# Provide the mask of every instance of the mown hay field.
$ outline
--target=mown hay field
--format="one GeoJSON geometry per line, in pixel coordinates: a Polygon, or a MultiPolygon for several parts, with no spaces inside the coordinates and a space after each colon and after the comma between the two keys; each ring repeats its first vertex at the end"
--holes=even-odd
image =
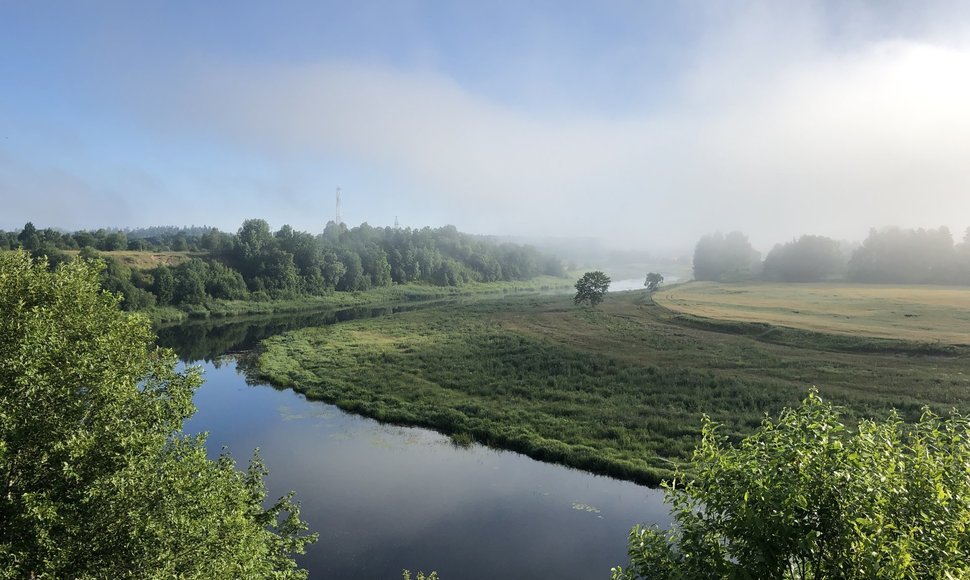
{"type": "Polygon", "coordinates": [[[961,345],[970,345],[970,288],[963,287],[845,284],[782,284],[768,283],[730,284],[707,282],[693,282],[661,290],[653,296],[657,304],[674,312],[710,319],[750,323],[759,323],[824,333],[832,333],[921,342],[936,342],[961,345]]]}

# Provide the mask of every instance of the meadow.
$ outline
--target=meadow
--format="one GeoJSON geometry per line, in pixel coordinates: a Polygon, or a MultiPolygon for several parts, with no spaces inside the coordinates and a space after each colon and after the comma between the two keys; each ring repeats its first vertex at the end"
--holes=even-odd
{"type": "MultiPolygon", "coordinates": [[[[262,379],[380,420],[431,427],[451,435],[458,444],[476,441],[525,453],[530,456],[652,485],[671,475],[673,466],[689,461],[705,414],[723,425],[722,432],[735,439],[753,431],[766,415],[797,404],[814,384],[823,396],[846,408],[849,417],[884,417],[896,408],[906,420],[918,419],[924,405],[944,413],[952,409],[970,410],[970,352],[958,342],[905,340],[885,334],[873,337],[846,329],[844,333],[821,332],[807,323],[802,328],[777,326],[760,321],[702,318],[704,302],[688,314],[683,297],[675,310],[657,304],[649,294],[642,291],[612,294],[596,309],[575,307],[570,296],[513,296],[500,300],[481,300],[291,332],[266,340],[255,364],[262,379]]],[[[658,298],[688,294],[694,284],[662,291],[658,298]]],[[[946,303],[934,307],[929,297],[922,313],[951,310],[946,303]]],[[[947,322],[944,328],[958,334],[958,322],[947,322]]],[[[721,290],[701,285],[707,296],[721,290]]],[[[747,299],[758,303],[751,290],[747,299]]]]}
{"type": "Polygon", "coordinates": [[[852,284],[722,284],[711,282],[695,282],[665,289],[654,295],[654,301],[672,311],[709,319],[759,323],[827,333],[848,334],[909,341],[970,345],[970,289],[963,287],[939,286],[852,284]]]}

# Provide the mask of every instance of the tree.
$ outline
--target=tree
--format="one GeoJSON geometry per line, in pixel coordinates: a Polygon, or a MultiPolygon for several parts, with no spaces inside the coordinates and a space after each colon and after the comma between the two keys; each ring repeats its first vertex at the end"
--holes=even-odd
{"type": "Polygon", "coordinates": [[[197,368],[178,373],[174,352],[157,348],[147,319],[119,311],[119,297],[100,290],[98,264],[80,258],[49,271],[44,260],[33,261],[25,252],[0,253],[0,378],[0,578],[48,577],[53,578],[305,578],[291,557],[312,540],[289,494],[265,509],[264,467],[256,455],[245,472],[240,472],[227,454],[214,461],[207,459],[204,437],[182,434],[183,421],[193,413],[192,394],[201,381],[197,368]]]}
{"type": "Polygon", "coordinates": [[[799,408],[784,411],[776,422],[767,418],[757,432],[733,447],[706,418],[686,484],[683,470],[665,489],[677,525],[665,533],[655,528],[634,527],[629,538],[630,569],[614,568],[613,580],[645,578],[848,578],[965,578],[970,574],[970,536],[966,526],[970,513],[970,421],[955,413],[945,420],[926,410],[916,425],[906,425],[893,413],[885,422],[861,421],[855,430],[845,427],[836,408],[822,401],[813,390],[799,408]]]}
{"type": "Polygon", "coordinates": [[[34,226],[32,222],[27,222],[18,237],[18,239],[21,243],[23,248],[29,251],[34,251],[40,247],[40,239],[38,235],[36,227],[34,226]]]}
{"type": "Polygon", "coordinates": [[[644,286],[651,292],[656,291],[664,281],[664,277],[661,273],[651,272],[646,275],[644,286]]]}
{"type": "Polygon", "coordinates": [[[863,244],[854,251],[848,265],[848,278],[852,281],[883,283],[951,283],[960,276],[954,271],[957,261],[952,235],[946,226],[935,229],[904,229],[893,227],[880,230],[872,229],[863,244]]]}
{"type": "Polygon", "coordinates": [[[337,285],[337,290],[344,291],[351,291],[364,290],[368,288],[369,279],[364,276],[363,268],[360,257],[357,253],[348,250],[344,250],[339,257],[339,263],[343,264],[344,270],[337,285]]]}
{"type": "Polygon", "coordinates": [[[760,253],[753,249],[748,239],[743,233],[736,231],[724,235],[719,232],[709,235],[703,236],[696,245],[693,260],[694,279],[699,280],[722,281],[736,281],[751,278],[760,262],[760,253]]]}
{"type": "Polygon", "coordinates": [[[267,222],[261,219],[249,219],[244,221],[237,234],[239,254],[244,262],[254,262],[271,246],[274,240],[267,222]]]}
{"type": "Polygon", "coordinates": [[[245,299],[247,290],[244,280],[239,272],[222,264],[221,262],[214,261],[208,265],[208,275],[205,285],[205,293],[210,296],[217,299],[234,300],[240,300],[245,299]]]}
{"type": "Polygon", "coordinates": [[[174,269],[173,274],[175,281],[175,285],[173,302],[180,304],[202,304],[206,298],[206,283],[209,278],[209,267],[205,262],[197,258],[193,258],[181,264],[174,269]]]}
{"type": "Polygon", "coordinates": [[[175,299],[176,285],[176,280],[171,270],[168,266],[162,264],[153,269],[153,277],[152,292],[156,295],[158,304],[167,305],[172,304],[175,299]]]}
{"type": "Polygon", "coordinates": [[[804,235],[799,238],[783,245],[776,245],[765,258],[763,275],[766,279],[790,282],[813,282],[837,278],[845,272],[846,260],[838,242],[824,236],[804,235]]]}
{"type": "Polygon", "coordinates": [[[105,251],[115,251],[124,250],[128,247],[128,242],[126,233],[122,231],[115,231],[106,235],[102,243],[101,249],[105,251]]]}
{"type": "Polygon", "coordinates": [[[600,271],[586,272],[576,283],[575,286],[577,292],[573,302],[578,305],[588,303],[593,308],[602,301],[607,291],[611,281],[607,275],[600,271]]]}

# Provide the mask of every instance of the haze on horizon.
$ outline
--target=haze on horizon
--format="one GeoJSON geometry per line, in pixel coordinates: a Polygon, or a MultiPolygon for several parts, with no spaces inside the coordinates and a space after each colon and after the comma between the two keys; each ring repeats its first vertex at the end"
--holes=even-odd
{"type": "Polygon", "coordinates": [[[39,227],[83,228],[205,224],[233,232],[248,217],[317,233],[334,214],[334,189],[342,186],[345,222],[422,227],[452,224],[470,233],[522,236],[597,237],[619,247],[665,250],[689,248],[705,232],[743,230],[760,250],[807,233],[860,241],[872,226],[949,227],[958,240],[970,221],[970,5],[959,2],[605,2],[307,2],[243,3],[228,5],[182,2],[8,2],[0,4],[0,70],[5,81],[0,100],[0,229],[20,229],[28,219],[39,227]]]}

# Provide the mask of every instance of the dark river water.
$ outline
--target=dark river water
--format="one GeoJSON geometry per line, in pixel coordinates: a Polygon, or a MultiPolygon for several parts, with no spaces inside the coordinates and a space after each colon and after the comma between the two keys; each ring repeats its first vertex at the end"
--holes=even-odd
{"type": "Polygon", "coordinates": [[[206,382],[194,398],[199,411],[186,424],[186,432],[208,431],[208,449],[213,457],[226,446],[242,467],[257,446],[270,472],[267,481],[272,499],[294,489],[302,505],[302,516],[321,537],[298,561],[315,578],[400,579],[402,569],[438,571],[444,580],[509,578],[608,579],[611,566],[625,563],[626,536],[634,523],[668,524],[668,511],[658,490],[533,460],[519,454],[481,447],[455,448],[448,438],[429,430],[388,425],[345,412],[321,402],[311,402],[295,392],[249,383],[230,353],[244,351],[266,336],[301,326],[334,323],[356,317],[393,314],[394,307],[265,319],[235,320],[228,324],[188,324],[159,331],[161,344],[175,348],[186,362],[202,365],[206,382]]]}

